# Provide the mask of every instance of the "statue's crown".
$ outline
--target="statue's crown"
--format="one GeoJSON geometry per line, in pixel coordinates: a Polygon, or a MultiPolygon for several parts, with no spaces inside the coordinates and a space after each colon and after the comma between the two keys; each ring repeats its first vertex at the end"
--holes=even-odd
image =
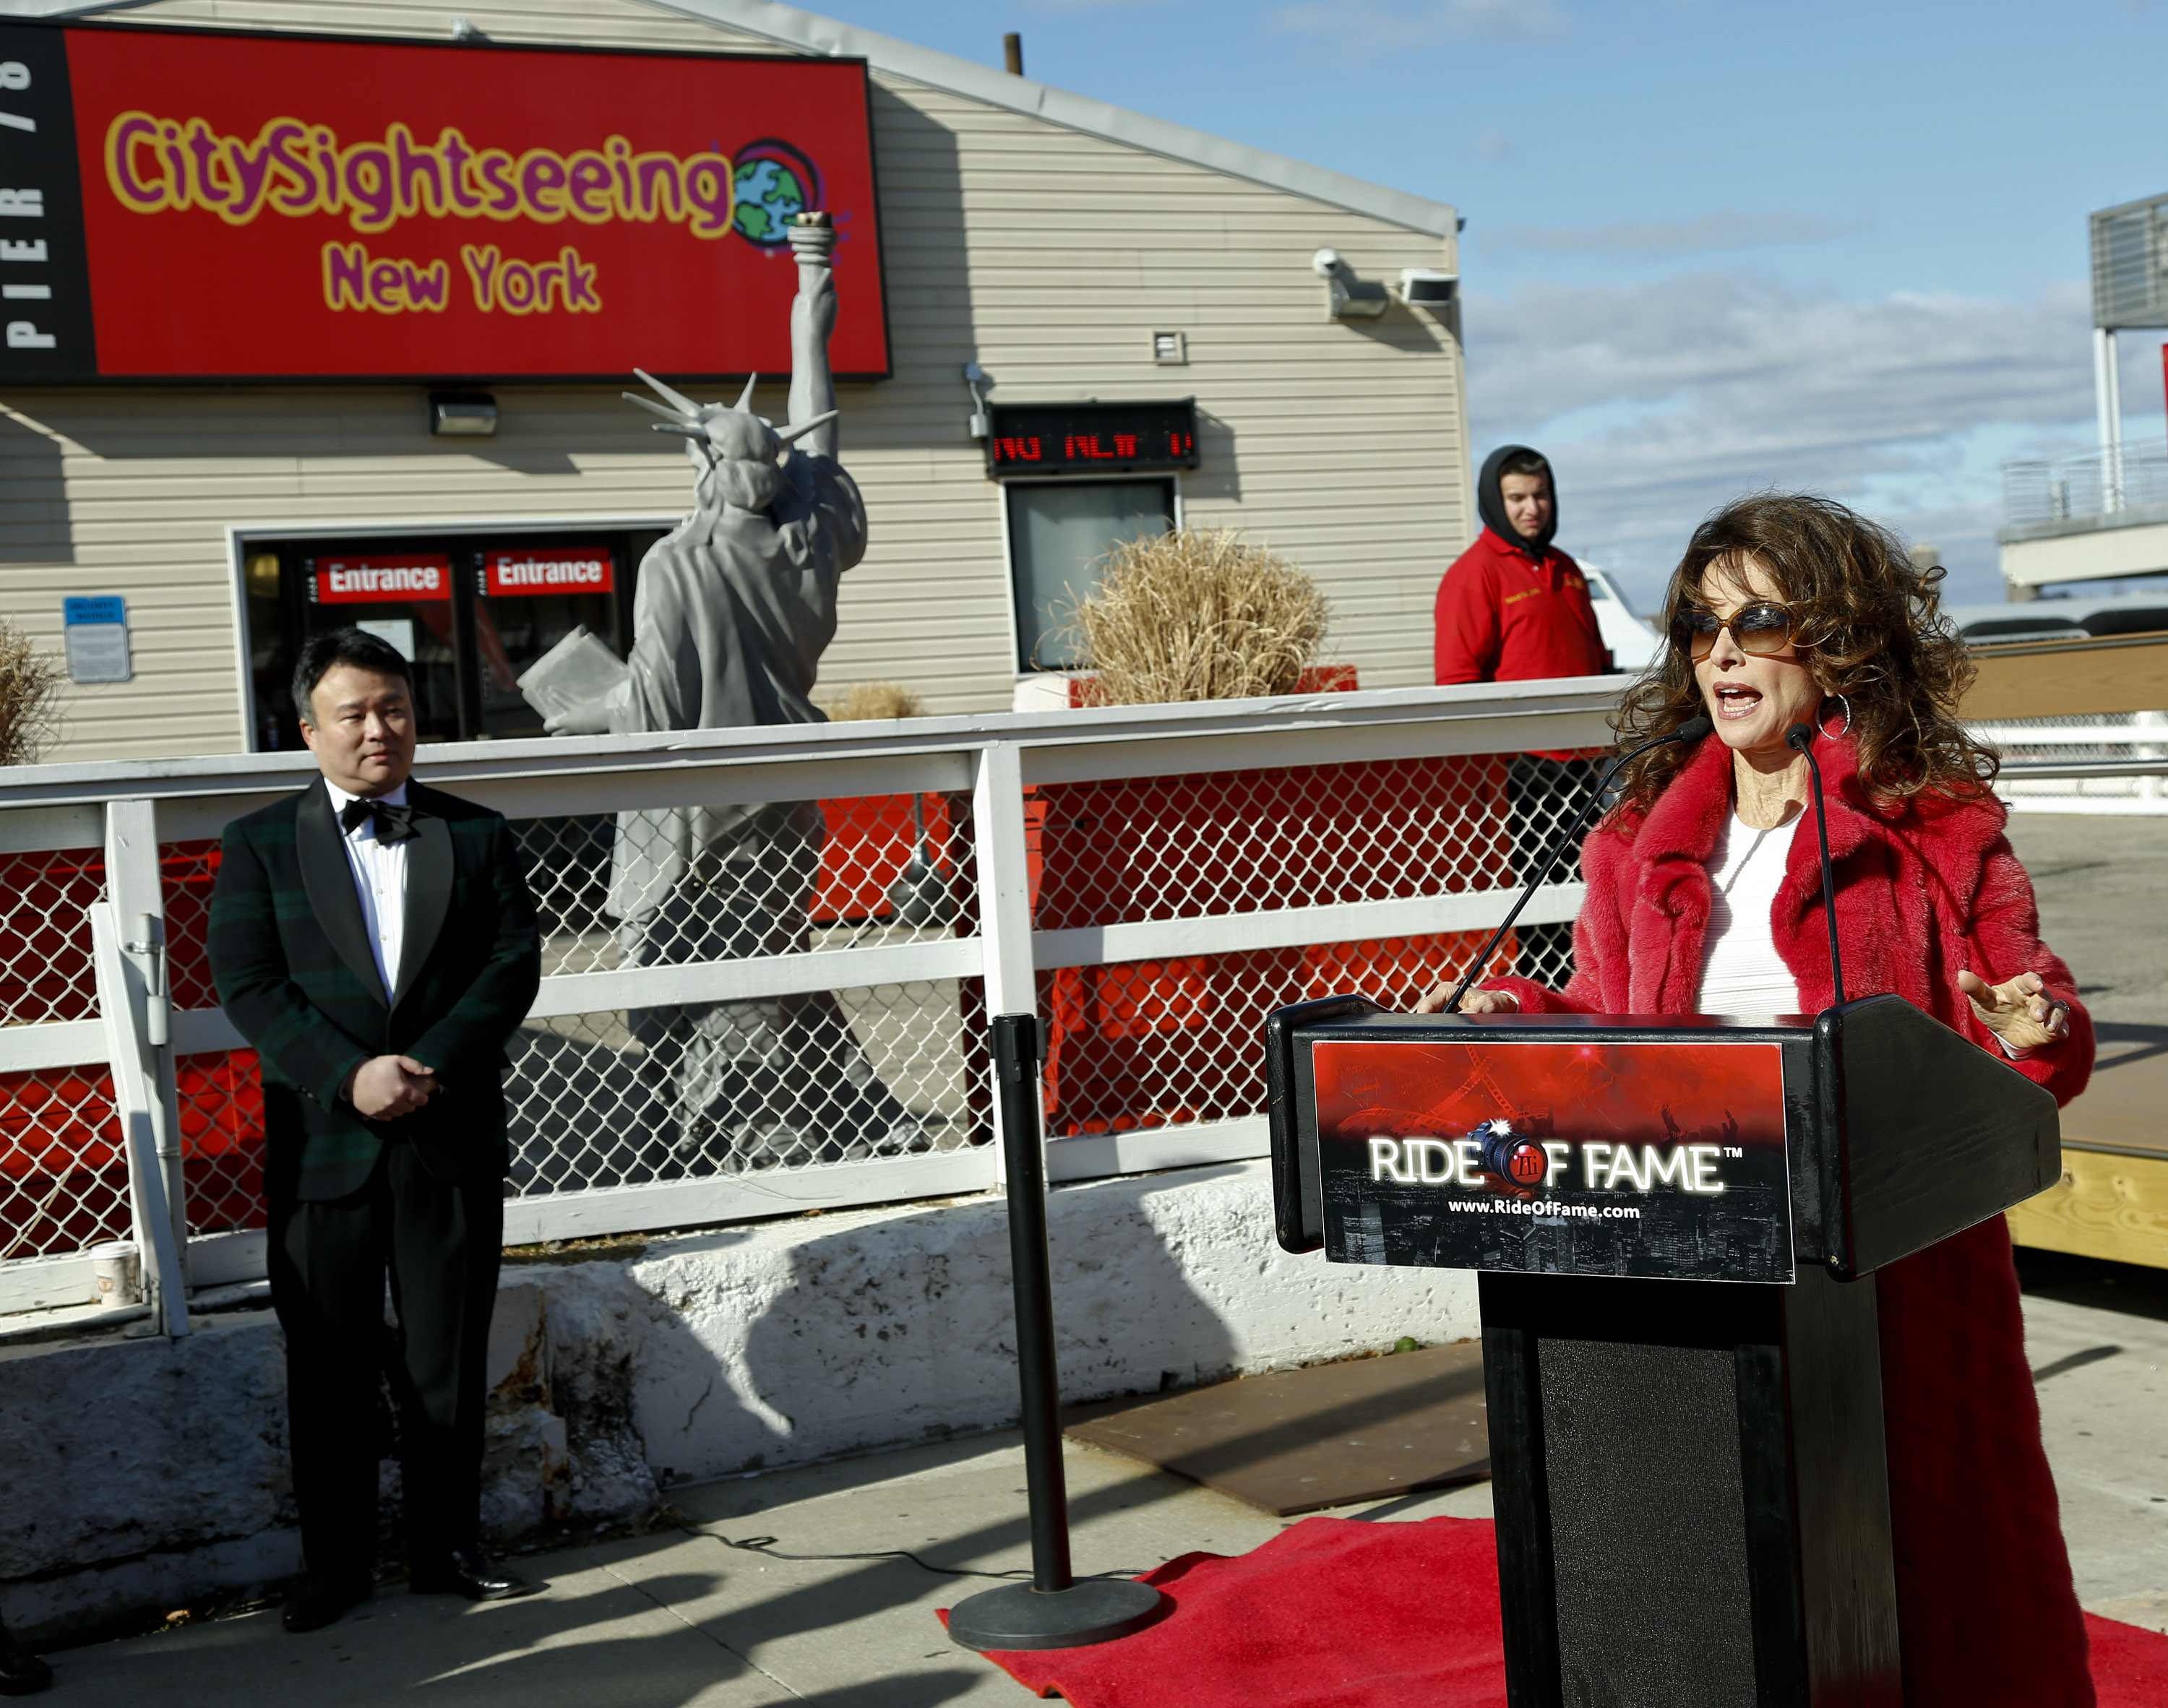
{"type": "Polygon", "coordinates": [[[835,418],[840,411],[831,410],[806,422],[777,429],[768,421],[752,413],[750,406],[758,375],[750,375],[736,406],[698,403],[637,368],[635,374],[667,401],[667,407],[639,394],[624,392],[624,398],[664,418],[651,424],[655,431],[678,433],[709,446],[718,456],[731,460],[776,461],[785,446],[835,418]]]}

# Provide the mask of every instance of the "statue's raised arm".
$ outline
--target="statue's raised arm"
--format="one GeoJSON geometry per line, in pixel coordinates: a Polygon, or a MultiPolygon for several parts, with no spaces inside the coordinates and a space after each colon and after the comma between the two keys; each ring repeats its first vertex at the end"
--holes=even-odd
{"type": "MultiPolygon", "coordinates": [[[[799,289],[792,310],[792,377],[788,401],[788,422],[793,425],[836,414],[837,403],[826,350],[837,313],[832,273],[832,253],[837,236],[827,213],[816,212],[800,215],[789,235],[798,267],[799,289]]],[[[806,435],[802,442],[809,451],[832,458],[838,454],[839,432],[833,418],[806,435]]]]}

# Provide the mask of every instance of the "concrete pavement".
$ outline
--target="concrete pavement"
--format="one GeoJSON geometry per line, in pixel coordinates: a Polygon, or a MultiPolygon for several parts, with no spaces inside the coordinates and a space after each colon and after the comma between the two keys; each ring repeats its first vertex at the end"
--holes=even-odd
{"type": "MultiPolygon", "coordinates": [[[[312,1708],[362,1708],[411,1691],[470,1708],[754,1708],[800,1702],[885,1708],[1030,1700],[992,1665],[947,1642],[933,1613],[992,1580],[944,1576],[901,1557],[787,1561],[727,1545],[771,1535],[778,1554],[848,1555],[906,1549],[930,1565],[1000,1572],[1028,1566],[1021,1454],[1012,1431],[970,1440],[673,1491],[688,1528],[520,1561],[542,1592],[522,1601],[476,1607],[392,1589],[326,1631],[292,1638],[270,1610],[57,1654],[58,1691],[111,1708],[255,1708],[305,1693],[312,1708]]],[[[1144,1570],[1198,1547],[1233,1554],[1257,1546],[1288,1523],[1115,1455],[1071,1446],[1066,1456],[1080,1571],[1144,1570]]],[[[1384,1520],[1488,1513],[1487,1485],[1360,1509],[1384,1520]]]]}
{"type": "MultiPolygon", "coordinates": [[[[458,1708],[731,1708],[810,1701],[832,1708],[925,1708],[952,1703],[1019,1704],[1030,1700],[988,1663],[947,1642],[933,1614],[988,1581],[944,1576],[902,1559],[789,1561],[732,1548],[724,1542],[773,1535],[782,1554],[849,1554],[907,1548],[931,1564],[1002,1572],[1027,1564],[1020,1451],[1011,1432],[672,1491],[690,1529],[532,1557],[519,1563],[544,1589],[524,1601],[478,1608],[392,1589],[327,1631],[292,1639],[268,1611],[55,1654],[59,1701],[97,1700],[103,1708],[277,1708],[305,1694],[312,1708],[358,1708],[412,1692],[458,1708]]],[[[2168,1270],[2155,1276],[2030,1253],[2025,1258],[2028,1346],[2080,1599],[2105,1615],[2168,1631],[2168,1270]]],[[[2168,1023],[2168,820],[2018,816],[2011,832],[2039,888],[2045,937],[2071,962],[2096,1016],[2128,1027],[2168,1023]]],[[[1267,1540],[1284,1522],[1134,1462],[1074,1445],[1066,1451],[1080,1571],[1143,1570],[1193,1548],[1237,1553],[1267,1540]]],[[[1343,1511],[1382,1521],[1489,1510],[1485,1486],[1343,1511]]]]}
{"type": "MultiPolygon", "coordinates": [[[[728,1546],[772,1536],[775,1554],[857,1555],[906,1549],[929,1565],[998,1572],[1028,1565],[1020,1449],[1009,1432],[672,1491],[688,1527],[521,1561],[543,1590],[526,1600],[480,1608],[391,1589],[326,1632],[290,1638],[272,1610],[55,1654],[61,1694],[112,1708],[268,1708],[306,1695],[312,1708],[360,1708],[410,1693],[462,1708],[746,1708],[807,1701],[833,1708],[933,1708],[933,1704],[1018,1704],[1030,1700],[987,1662],[946,1642],[933,1615],[989,1580],[943,1576],[903,1557],[785,1559],[728,1546]]],[[[2081,1599],[2112,1616],[2168,1631],[2168,1286],[2125,1272],[2104,1286],[2097,1265],[2054,1270],[2026,1301],[2029,1343],[2081,1599]]],[[[1066,1455],[1080,1571],[1144,1570],[1195,1548],[1235,1554],[1260,1545],[1285,1522],[1122,1457],[1071,1445],[1066,1455]]],[[[1379,1521],[1488,1514],[1487,1485],[1344,1510],[1379,1521]]]]}
{"type": "Polygon", "coordinates": [[[2168,1271],[2135,1270],[2031,1252],[2022,1259],[2029,1291],[2024,1301],[2028,1348],[2041,1408],[2043,1435],[2056,1477],[2065,1538],[2080,1599],[2091,1611],[2168,1632],[2168,1271]]]}

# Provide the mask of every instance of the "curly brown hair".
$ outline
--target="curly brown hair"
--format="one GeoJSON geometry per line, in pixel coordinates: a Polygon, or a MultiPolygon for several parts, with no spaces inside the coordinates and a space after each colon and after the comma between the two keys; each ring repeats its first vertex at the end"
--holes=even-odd
{"type": "MultiPolygon", "coordinates": [[[[1763,493],[1737,499],[1698,526],[1671,581],[1661,618],[1666,636],[1676,637],[1682,609],[1700,600],[1706,572],[1753,561],[1770,577],[1791,614],[1796,649],[1825,694],[1841,695],[1849,707],[1860,782],[1870,798],[1888,806],[1925,793],[1964,798],[1988,789],[1999,762],[1958,720],[1956,707],[1975,673],[1963,642],[1939,615],[1942,568],[1916,566],[1892,532],[1831,499],[1811,494],[1763,493]]],[[[1688,652],[1674,639],[1652,667],[1628,691],[1613,719],[1623,748],[1668,733],[1706,710],[1688,652]]],[[[1676,744],[1655,749],[1625,766],[1618,811],[1630,819],[1645,814],[1685,761],[1692,747],[1676,744]]]]}

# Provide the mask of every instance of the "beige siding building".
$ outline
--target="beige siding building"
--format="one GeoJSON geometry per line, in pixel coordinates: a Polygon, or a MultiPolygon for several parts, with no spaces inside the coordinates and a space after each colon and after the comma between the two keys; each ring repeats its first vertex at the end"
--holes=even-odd
{"type": "MultiPolygon", "coordinates": [[[[474,29],[494,44],[862,57],[869,62],[892,367],[889,379],[843,386],[843,461],[862,485],[872,522],[869,555],[846,580],[838,634],[823,665],[824,698],[862,679],[900,680],[939,712],[1007,710],[1027,671],[1018,604],[1020,500],[990,475],[962,370],[980,363],[1000,405],[1196,400],[1198,466],[1170,479],[1182,522],[1241,528],[1294,557],[1320,578],[1333,605],[1330,655],[1378,688],[1430,681],[1430,605],[1440,575],[1474,533],[1457,307],[1408,307],[1396,289],[1402,268],[1458,273],[1454,210],[759,0],[455,0],[474,29]],[[1312,256],[1329,247],[1358,280],[1395,285],[1376,318],[1334,319],[1312,256]]],[[[609,535],[630,555],[689,506],[686,460],[608,386],[497,384],[494,438],[432,438],[420,385],[9,387],[0,399],[0,607],[42,641],[60,644],[64,596],[121,595],[127,602],[132,679],[68,687],[56,761],[238,751],[279,740],[276,705],[254,704],[247,655],[268,659],[268,579],[310,542],[609,535]]],[[[109,24],[450,40],[452,11],[398,0],[157,0],[93,16],[109,24]]],[[[784,388],[763,382],[757,407],[781,417],[784,388]]]]}

